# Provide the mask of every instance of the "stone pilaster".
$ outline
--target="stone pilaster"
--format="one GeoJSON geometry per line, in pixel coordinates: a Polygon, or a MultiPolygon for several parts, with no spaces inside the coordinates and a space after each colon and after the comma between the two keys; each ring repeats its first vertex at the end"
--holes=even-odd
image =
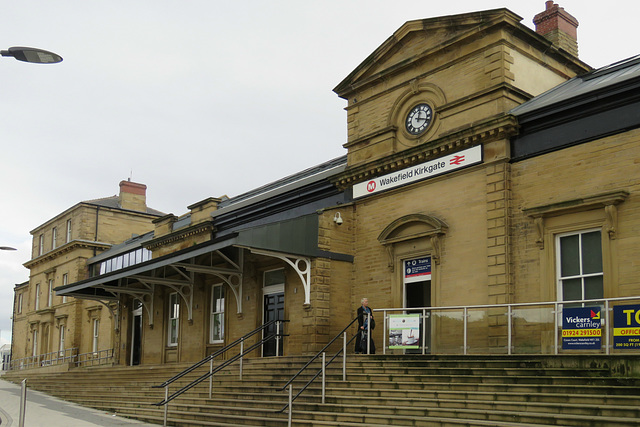
{"type": "MultiPolygon", "coordinates": [[[[488,287],[488,304],[503,304],[511,302],[513,293],[512,284],[512,277],[509,252],[510,228],[509,212],[510,198],[510,164],[505,161],[489,165],[486,170],[487,210],[487,253],[488,287]]],[[[489,314],[489,347],[500,353],[507,344],[507,324],[508,320],[505,315],[506,309],[499,308],[490,310],[489,314]]]]}

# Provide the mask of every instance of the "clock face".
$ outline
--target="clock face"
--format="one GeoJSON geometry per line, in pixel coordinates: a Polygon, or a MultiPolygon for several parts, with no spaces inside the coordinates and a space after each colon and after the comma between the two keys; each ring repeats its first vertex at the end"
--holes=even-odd
{"type": "Polygon", "coordinates": [[[405,123],[406,130],[412,135],[418,135],[425,131],[430,125],[433,116],[432,109],[428,104],[424,103],[417,105],[411,109],[407,116],[405,123]]]}

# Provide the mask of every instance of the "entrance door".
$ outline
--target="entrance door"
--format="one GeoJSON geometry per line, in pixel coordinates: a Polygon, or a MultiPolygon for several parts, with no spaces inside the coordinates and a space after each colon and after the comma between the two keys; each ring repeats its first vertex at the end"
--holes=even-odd
{"type": "MultiPolygon", "coordinates": [[[[427,256],[410,260],[404,261],[404,295],[406,314],[418,314],[422,315],[423,310],[409,310],[413,308],[431,307],[431,257],[427,256]]],[[[419,342],[420,349],[407,349],[405,353],[422,353],[423,343],[423,336],[425,339],[425,353],[429,353],[431,343],[430,312],[427,310],[425,320],[421,316],[418,344],[419,342]]]]}
{"type": "Polygon", "coordinates": [[[132,327],[131,350],[131,356],[130,365],[138,365],[141,363],[141,359],[142,341],[141,337],[142,333],[142,305],[139,300],[135,300],[134,304],[134,308],[132,312],[132,327]]]}
{"type": "MultiPolygon", "coordinates": [[[[264,324],[273,320],[284,320],[284,292],[264,294],[264,324]]],[[[277,347],[275,339],[267,342],[263,345],[263,357],[275,356],[277,347]]],[[[275,324],[265,328],[264,335],[265,336],[276,333],[277,325],[275,324]]],[[[279,343],[278,355],[283,356],[283,343],[280,338],[279,343]]],[[[282,322],[280,332],[282,333],[282,322]]]]}

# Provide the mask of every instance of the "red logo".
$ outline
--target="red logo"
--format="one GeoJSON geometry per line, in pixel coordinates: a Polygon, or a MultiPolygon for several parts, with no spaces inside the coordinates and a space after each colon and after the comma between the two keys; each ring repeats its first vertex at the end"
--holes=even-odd
{"type": "Polygon", "coordinates": [[[375,181],[371,181],[367,183],[367,192],[371,193],[371,192],[375,191],[376,187],[376,185],[375,181]]]}
{"type": "Polygon", "coordinates": [[[462,156],[455,156],[450,160],[450,164],[453,165],[459,165],[465,160],[465,156],[464,155],[462,156]]]}

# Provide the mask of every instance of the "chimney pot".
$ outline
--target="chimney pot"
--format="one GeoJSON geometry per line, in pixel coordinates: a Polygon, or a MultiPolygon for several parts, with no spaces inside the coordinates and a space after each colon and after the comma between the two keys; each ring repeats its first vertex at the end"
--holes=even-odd
{"type": "Polygon", "coordinates": [[[146,192],[147,186],[143,184],[133,182],[129,180],[124,180],[120,182],[120,192],[119,199],[120,207],[124,209],[134,210],[143,212],[147,212],[146,199],[146,192]]]}
{"type": "Polygon", "coordinates": [[[578,55],[577,28],[579,24],[578,20],[553,1],[550,0],[545,3],[546,10],[536,15],[533,20],[537,33],[543,36],[560,48],[577,57],[578,55]]]}

